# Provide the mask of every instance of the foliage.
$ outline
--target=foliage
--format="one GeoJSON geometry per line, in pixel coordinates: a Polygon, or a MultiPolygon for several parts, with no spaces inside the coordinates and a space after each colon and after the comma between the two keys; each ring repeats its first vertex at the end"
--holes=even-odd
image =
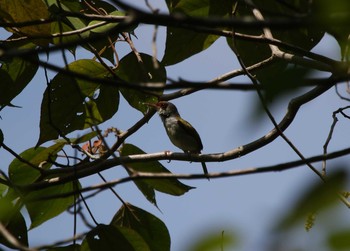
{"type": "MultiPolygon", "coordinates": [[[[11,140],[0,131],[0,150],[15,156],[6,173],[0,173],[0,204],[1,244],[11,249],[24,249],[29,246],[28,232],[66,211],[77,213],[77,207],[87,206],[84,198],[89,190],[96,190],[96,197],[101,189],[111,189],[120,201],[121,206],[109,224],[96,224],[78,240],[64,241],[59,245],[47,243],[49,250],[117,250],[170,250],[170,234],[163,221],[150,213],[127,202],[114,192],[113,187],[124,182],[133,181],[143,196],[157,208],[156,191],[177,197],[189,192],[194,188],[181,182],[177,178],[196,178],[205,176],[184,176],[173,174],[162,164],[160,160],[213,161],[228,161],[253,152],[283,135],[283,131],[292,123],[300,107],[350,77],[348,69],[349,49],[348,41],[350,13],[349,3],[339,0],[333,2],[300,0],[283,1],[193,0],[166,0],[167,14],[150,8],[146,11],[119,1],[26,0],[0,0],[0,25],[10,36],[0,42],[0,102],[1,110],[16,107],[13,103],[14,98],[22,94],[26,86],[35,82],[34,77],[44,73],[47,86],[41,101],[40,122],[40,135],[34,146],[18,154],[5,144],[11,140]],[[128,137],[140,129],[154,114],[146,104],[188,95],[205,88],[249,89],[257,92],[265,112],[269,115],[268,104],[281,98],[286,93],[303,90],[303,95],[291,100],[285,117],[266,135],[237,149],[221,154],[211,154],[206,156],[166,153],[149,155],[138,147],[127,142],[128,137]],[[178,64],[210,47],[216,40],[222,37],[226,38],[228,53],[236,56],[242,68],[234,73],[218,77],[214,82],[196,83],[167,79],[167,67],[178,64]],[[141,25],[166,26],[165,52],[162,60],[137,50],[133,42],[141,25]],[[106,121],[119,116],[120,94],[132,108],[140,112],[143,117],[126,131],[109,127],[104,134],[99,128],[106,121]],[[94,175],[103,175],[99,172],[120,165],[126,170],[125,175],[118,180],[96,187],[85,187],[80,182],[82,178],[94,175]],[[337,41],[341,49],[343,61],[337,61],[310,51],[321,41],[325,33],[331,34],[337,41]],[[248,75],[252,83],[241,86],[233,84],[222,85],[226,81],[243,74],[248,75]],[[316,80],[309,78],[310,74],[320,71],[327,72],[332,77],[316,80]],[[106,139],[113,132],[117,138],[110,148],[106,143],[106,139]],[[120,43],[127,43],[130,49],[124,54],[117,48],[120,43]],[[167,93],[170,88],[184,88],[177,92],[167,93]],[[25,220],[24,211],[28,212],[30,224],[25,220]],[[79,138],[72,138],[71,134],[81,134],[79,138]],[[60,62],[51,62],[60,55],[60,62]],[[54,75],[51,81],[48,76],[52,71],[54,75]],[[84,160],[75,153],[83,154],[84,160]]],[[[321,179],[323,185],[314,185],[276,227],[281,232],[287,232],[294,223],[309,216],[307,223],[307,230],[312,229],[316,213],[340,202],[335,195],[345,188],[346,174],[342,172],[328,177],[313,169],[321,179]]],[[[216,233],[194,246],[192,250],[218,250],[218,246],[236,245],[236,236],[218,238],[216,233]]],[[[334,250],[348,249],[350,245],[348,239],[349,229],[329,233],[329,246],[334,250]]],[[[297,166],[294,162],[287,165],[247,171],[251,173],[281,170],[297,166]]],[[[233,176],[239,173],[221,173],[218,177],[233,176]]],[[[302,163],[312,167],[310,161],[301,156],[302,163]]]]}

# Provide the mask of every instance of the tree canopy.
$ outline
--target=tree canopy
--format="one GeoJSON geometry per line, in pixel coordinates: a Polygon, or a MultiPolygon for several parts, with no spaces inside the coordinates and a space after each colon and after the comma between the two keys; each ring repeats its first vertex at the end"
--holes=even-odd
{"type": "MultiPolygon", "coordinates": [[[[21,151],[10,147],[14,140],[0,130],[0,151],[14,159],[5,170],[1,169],[0,180],[0,243],[7,248],[25,250],[170,250],[171,238],[166,224],[159,218],[144,209],[134,205],[116,192],[116,188],[125,183],[133,182],[144,198],[157,208],[156,192],[179,197],[195,188],[187,184],[187,180],[208,178],[203,174],[183,174],[169,171],[166,161],[178,161],[215,163],[232,161],[246,155],[253,155],[260,149],[279,139],[284,140],[300,159],[268,166],[208,173],[211,179],[280,171],[307,165],[321,182],[305,193],[276,228],[281,232],[286,231],[298,220],[304,219],[307,231],[313,227],[317,212],[328,209],[330,205],[340,204],[344,207],[350,207],[346,190],[347,175],[345,168],[328,173],[327,164],[329,159],[336,159],[350,154],[350,147],[329,152],[328,148],[339,116],[350,119],[346,112],[350,106],[339,107],[333,114],[333,120],[322,153],[307,158],[284,133],[294,121],[301,107],[334,88],[339,98],[348,102],[349,98],[338,90],[339,85],[349,93],[349,67],[350,1],[270,0],[263,1],[245,0],[166,0],[167,10],[159,10],[148,0],[141,4],[130,1],[104,0],[0,0],[0,25],[3,34],[0,41],[0,111],[18,109],[15,98],[21,96],[28,85],[35,85],[38,80],[46,84],[46,89],[42,94],[38,138],[31,148],[21,151]],[[257,93],[257,102],[251,102],[258,117],[266,115],[273,124],[271,130],[244,145],[218,153],[192,154],[166,151],[148,154],[140,145],[130,143],[129,138],[140,131],[156,112],[148,104],[185,97],[204,90],[222,90],[226,92],[248,91],[257,93]],[[240,67],[211,79],[196,80],[172,79],[168,76],[168,69],[210,48],[219,39],[226,39],[225,51],[237,60],[240,67]],[[71,238],[35,247],[31,245],[27,232],[68,211],[73,215],[74,230],[71,238]],[[120,206],[108,224],[100,224],[89,210],[87,200],[98,196],[107,189],[113,193],[120,206]],[[125,100],[129,107],[140,115],[129,128],[104,127],[105,122],[118,117],[121,99],[125,100]],[[332,36],[338,43],[341,53],[340,61],[312,51],[324,38],[325,34],[332,36]],[[153,54],[143,52],[134,43],[142,26],[150,27],[153,54]],[[282,99],[287,99],[288,108],[281,119],[276,119],[270,109],[282,99]],[[124,169],[120,176],[107,179],[101,172],[120,166],[124,169]],[[97,175],[104,182],[88,186],[81,179],[97,175]],[[85,223],[88,231],[78,234],[76,228],[78,218],[85,223]],[[165,41],[157,40],[158,29],[166,29],[165,41]],[[159,42],[165,48],[162,58],[158,58],[159,42]],[[239,82],[242,76],[246,77],[245,83],[239,82]],[[321,169],[314,163],[322,163],[321,169]],[[89,213],[81,213],[83,207],[89,213]]],[[[333,251],[350,247],[348,230],[329,233],[329,244],[333,251]]],[[[210,250],[211,245],[224,248],[233,239],[222,237],[198,244],[197,250],[210,250]]],[[[230,116],[230,107],[225,107],[226,115],[230,116]]],[[[26,128],[31,131],[37,128],[26,128]]]]}

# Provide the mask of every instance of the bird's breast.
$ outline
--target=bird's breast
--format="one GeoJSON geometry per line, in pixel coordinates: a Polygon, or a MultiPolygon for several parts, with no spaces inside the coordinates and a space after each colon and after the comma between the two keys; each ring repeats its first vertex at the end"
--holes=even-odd
{"type": "Polygon", "coordinates": [[[200,142],[197,142],[196,138],[191,135],[178,124],[178,121],[176,117],[169,117],[163,120],[163,122],[167,132],[168,136],[173,144],[184,151],[187,152],[199,153],[202,149],[201,144],[200,142]]]}

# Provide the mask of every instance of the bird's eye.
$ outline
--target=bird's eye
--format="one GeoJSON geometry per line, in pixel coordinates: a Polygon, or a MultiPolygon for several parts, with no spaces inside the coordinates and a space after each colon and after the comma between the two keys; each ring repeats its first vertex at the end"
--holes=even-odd
{"type": "Polygon", "coordinates": [[[166,103],[162,103],[161,106],[162,109],[166,109],[167,108],[167,104],[166,103]]]}

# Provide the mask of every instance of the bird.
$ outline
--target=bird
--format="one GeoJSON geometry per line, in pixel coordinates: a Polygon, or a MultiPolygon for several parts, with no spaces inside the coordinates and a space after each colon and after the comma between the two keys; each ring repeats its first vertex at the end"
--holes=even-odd
{"type": "MultiPolygon", "coordinates": [[[[167,134],[170,140],[174,145],[182,150],[186,153],[193,154],[200,154],[203,148],[203,144],[199,135],[195,128],[188,122],[181,117],[176,106],[172,103],[167,101],[160,101],[156,103],[146,103],[147,105],[156,109],[162,121],[167,134]]],[[[204,174],[208,176],[208,171],[205,162],[201,162],[204,174]]],[[[209,180],[209,177],[206,178],[209,180]]]]}

